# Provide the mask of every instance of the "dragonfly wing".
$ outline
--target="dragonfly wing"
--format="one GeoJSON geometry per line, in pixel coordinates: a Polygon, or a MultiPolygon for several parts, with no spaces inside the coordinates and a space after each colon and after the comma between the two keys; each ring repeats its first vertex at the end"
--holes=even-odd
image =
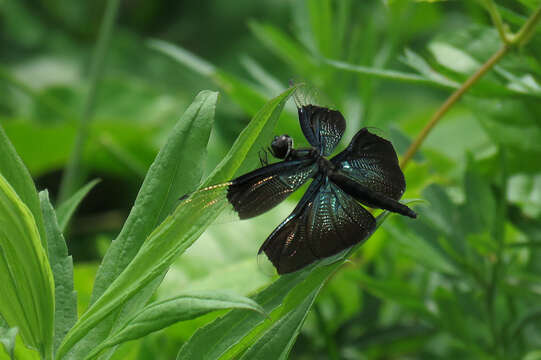
{"type": "Polygon", "coordinates": [[[299,160],[297,161],[284,161],[266,166],[233,180],[227,189],[227,199],[234,209],[238,214],[240,219],[250,218],[261,214],[269,210],[280,203],[301,186],[309,179],[315,175],[317,171],[317,166],[313,160],[299,160]]]}
{"type": "Polygon", "coordinates": [[[346,127],[345,119],[339,111],[314,105],[305,105],[298,108],[299,121],[304,135],[310,144],[315,147],[320,149],[322,156],[329,156],[341,139],[346,127]]]}
{"type": "Polygon", "coordinates": [[[356,201],[332,182],[314,181],[297,207],[289,217],[275,229],[258,252],[264,252],[280,274],[292,272],[300,269],[318,259],[328,257],[352,246],[367,238],[374,229],[376,224],[373,216],[356,201]]]}
{"type": "Polygon", "coordinates": [[[251,218],[269,210],[278,204],[298,188],[317,172],[317,165],[311,160],[297,160],[295,161],[284,161],[266,166],[225,183],[209,186],[196,191],[185,198],[181,199],[181,206],[187,206],[196,209],[212,209],[216,208],[224,212],[220,217],[220,222],[251,218]]]}
{"type": "Polygon", "coordinates": [[[397,155],[392,145],[389,141],[369,132],[365,127],[356,134],[347,148],[332,159],[332,161],[342,173],[354,179],[360,184],[372,191],[396,200],[400,199],[405,190],[406,186],[404,176],[399,166],[397,155]]]}

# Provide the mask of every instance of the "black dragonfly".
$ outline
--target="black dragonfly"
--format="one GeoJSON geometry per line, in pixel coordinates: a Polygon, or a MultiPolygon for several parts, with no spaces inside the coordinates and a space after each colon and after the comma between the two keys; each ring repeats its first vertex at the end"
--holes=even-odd
{"type": "Polygon", "coordinates": [[[346,127],[345,119],[339,111],[303,102],[296,97],[299,119],[302,132],[312,147],[293,149],[293,139],[287,135],[276,136],[270,146],[270,153],[280,161],[269,165],[263,158],[262,167],[225,183],[207,187],[197,191],[184,201],[202,207],[220,205],[229,208],[229,212],[240,219],[253,218],[273,208],[309,180],[314,179],[293,211],[269,236],[260,248],[258,254],[264,252],[280,274],[294,272],[319,259],[328,257],[352,246],[367,238],[376,227],[375,217],[360,204],[373,208],[383,209],[413,218],[417,216],[413,210],[398,201],[404,192],[406,184],[394,148],[390,142],[372,133],[365,128],[356,133],[348,147],[331,159],[327,159],[341,139],[346,127]]]}

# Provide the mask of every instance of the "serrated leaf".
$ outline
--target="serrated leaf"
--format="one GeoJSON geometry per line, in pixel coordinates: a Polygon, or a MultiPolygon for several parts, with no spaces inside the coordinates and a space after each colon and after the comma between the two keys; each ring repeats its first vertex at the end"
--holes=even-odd
{"type": "Polygon", "coordinates": [[[117,344],[142,337],[152,332],[157,331],[178,322],[193,319],[208,313],[212,311],[231,308],[256,311],[263,317],[264,315],[263,309],[255,302],[248,298],[234,294],[229,293],[211,292],[194,292],[181,295],[165,300],[153,303],[144,308],[141,312],[128,321],[124,327],[112,335],[88,356],[90,358],[94,356],[104,349],[117,344]]]}
{"type": "Polygon", "coordinates": [[[68,250],[62,233],[59,227],[54,209],[49,199],[48,193],[46,190],[39,193],[46,233],[48,240],[48,255],[49,263],[53,273],[55,288],[55,307],[54,330],[54,352],[58,348],[63,338],[74,324],[77,320],[77,301],[76,294],[74,290],[73,265],[72,257],[68,255],[68,250]]]}
{"type": "Polygon", "coordinates": [[[100,180],[96,179],[88,183],[80,189],[69,198],[65,200],[62,204],[60,204],[56,210],[56,216],[58,220],[58,225],[61,232],[65,231],[67,225],[74,213],[76,209],[84,198],[100,180]]]}
{"type": "MultiPolygon", "coordinates": [[[[110,278],[111,284],[80,319],[68,335],[59,349],[58,358],[62,358],[78,341],[103,319],[152,281],[162,274],[178,256],[184,252],[201,234],[216,217],[221,209],[195,209],[191,207],[180,206],[151,233],[137,254],[124,270],[115,279],[110,278]]],[[[229,153],[216,169],[208,182],[217,183],[232,177],[261,136],[271,136],[262,132],[269,123],[274,124],[282,110],[285,103],[295,88],[290,88],[283,93],[266,104],[254,117],[250,123],[239,136],[229,153]]]]}
{"type": "Polygon", "coordinates": [[[18,327],[23,340],[27,345],[38,349],[43,357],[52,355],[54,312],[54,281],[45,251],[40,240],[39,231],[31,211],[22,201],[4,177],[0,173],[0,284],[2,284],[2,296],[0,296],[0,313],[10,327],[18,327]]]}
{"type": "MultiPolygon", "coordinates": [[[[95,302],[134,258],[145,240],[160,222],[174,209],[179,197],[194,190],[200,182],[206,158],[206,148],[213,122],[218,93],[209,91],[201,91],[173,128],[167,142],[160,151],[148,172],[129,216],[120,233],[110,246],[97,273],[91,300],[91,303],[95,302]]],[[[71,350],[70,357],[78,359],[83,357],[108,336],[113,327],[131,316],[131,312],[140,309],[147,301],[162,280],[156,279],[148,285],[147,289],[141,291],[125,304],[118,316],[111,316],[105,319],[71,350]]]]}

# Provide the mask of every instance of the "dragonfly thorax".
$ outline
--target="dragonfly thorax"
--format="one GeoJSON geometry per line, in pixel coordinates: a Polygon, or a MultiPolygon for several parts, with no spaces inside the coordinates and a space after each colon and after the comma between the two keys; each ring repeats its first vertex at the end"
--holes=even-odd
{"type": "Polygon", "coordinates": [[[319,168],[319,172],[327,176],[331,173],[336,169],[336,166],[328,159],[322,156],[318,156],[317,163],[319,168]]]}

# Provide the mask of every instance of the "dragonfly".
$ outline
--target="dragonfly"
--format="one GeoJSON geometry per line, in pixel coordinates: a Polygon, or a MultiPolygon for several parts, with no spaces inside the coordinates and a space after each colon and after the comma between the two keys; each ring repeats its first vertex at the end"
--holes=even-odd
{"type": "Polygon", "coordinates": [[[356,133],[347,147],[333,157],[329,158],[340,141],[346,129],[346,122],[340,111],[310,103],[299,96],[295,96],[301,130],[311,147],[294,149],[293,139],[287,135],[275,136],[269,147],[270,154],[280,161],[271,164],[261,158],[262,167],[227,182],[203,188],[183,198],[184,206],[194,206],[198,207],[221,206],[228,209],[228,213],[239,219],[249,219],[265,213],[279,204],[304,184],[311,180],[310,185],[290,215],[274,229],[260,247],[258,254],[265,254],[280,274],[295,272],[318,260],[332,256],[365,240],[376,228],[375,218],[363,205],[371,208],[382,209],[412,218],[417,216],[413,210],[399,201],[406,188],[405,178],[399,166],[397,155],[391,142],[363,128],[356,133]]]}

